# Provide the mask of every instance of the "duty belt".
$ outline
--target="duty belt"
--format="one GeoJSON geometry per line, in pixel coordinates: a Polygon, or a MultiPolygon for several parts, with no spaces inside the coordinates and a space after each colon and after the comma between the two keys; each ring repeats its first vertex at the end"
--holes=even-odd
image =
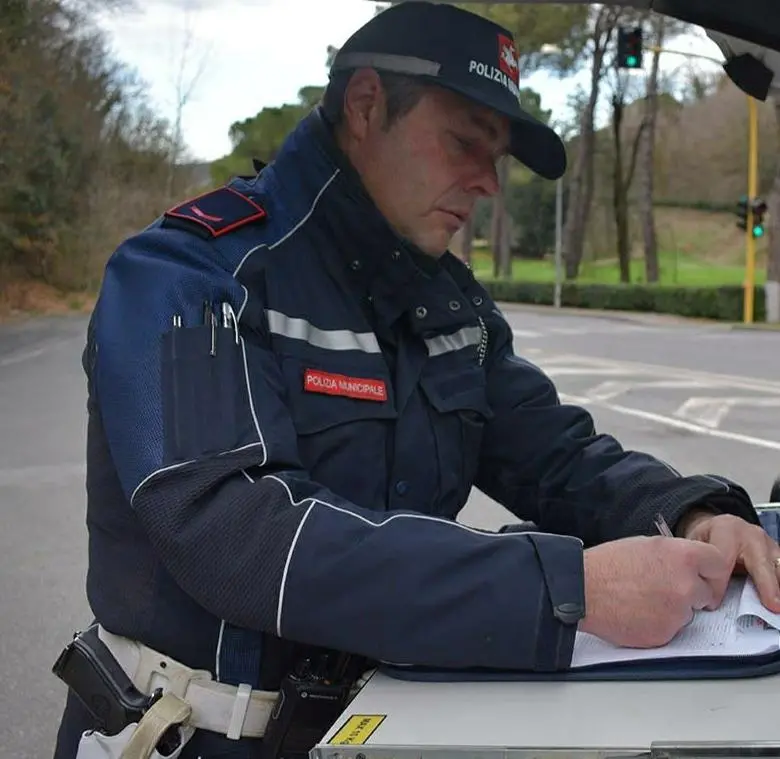
{"type": "Polygon", "coordinates": [[[236,740],[242,737],[257,738],[262,737],[277,701],[278,692],[254,690],[247,684],[234,686],[214,681],[210,672],[203,670],[194,670],[138,642],[113,634],[98,625],[98,636],[112,654],[138,690],[149,696],[159,688],[180,698],[191,707],[191,714],[188,720],[190,726],[226,735],[230,739],[236,740]]]}

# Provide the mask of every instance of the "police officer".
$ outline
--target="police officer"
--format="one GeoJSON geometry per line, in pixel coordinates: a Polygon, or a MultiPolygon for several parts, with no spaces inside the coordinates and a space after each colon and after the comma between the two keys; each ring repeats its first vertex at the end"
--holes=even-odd
{"type": "MultiPolygon", "coordinates": [[[[648,454],[624,450],[614,438],[597,432],[584,409],[560,404],[553,384],[536,366],[513,352],[511,329],[484,289],[446,247],[480,198],[498,192],[495,163],[506,152],[548,180],[565,172],[565,149],[554,132],[519,109],[517,56],[510,32],[454,6],[407,1],[382,12],[354,34],[336,56],[325,100],[295,128],[271,166],[179,205],[118,247],[107,266],[83,356],[89,391],[88,464],[89,600],[104,637],[119,657],[130,640],[171,664],[208,672],[219,687],[192,712],[197,729],[181,757],[252,757],[263,743],[264,713],[285,678],[315,651],[345,652],[375,662],[554,670],[568,666],[577,628],[621,644],[648,647],[668,641],[700,608],[718,605],[733,568],[747,568],[769,608],[780,610],[775,560],[780,550],[762,531],[746,491],[719,476],[683,476],[648,454]],[[540,530],[493,534],[466,528],[455,521],[474,485],[540,530]],[[678,538],[657,536],[655,515],[661,514],[678,538]]],[[[74,759],[81,734],[95,722],[71,694],[60,729],[56,759],[74,759]]]]}

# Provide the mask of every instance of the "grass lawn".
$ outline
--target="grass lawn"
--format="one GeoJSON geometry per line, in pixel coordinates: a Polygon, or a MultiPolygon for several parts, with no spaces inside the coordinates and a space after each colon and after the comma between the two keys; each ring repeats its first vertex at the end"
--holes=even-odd
{"type": "MultiPolygon", "coordinates": [[[[657,207],[655,211],[658,238],[662,285],[695,286],[742,285],[744,278],[745,245],[744,232],[736,227],[733,214],[686,209],[657,207]]],[[[616,258],[601,256],[602,260],[586,262],[581,266],[578,283],[619,284],[619,272],[616,258]]],[[[533,282],[555,282],[554,262],[551,258],[543,261],[519,260],[513,261],[513,280],[533,282]]],[[[631,264],[631,281],[635,284],[645,283],[644,264],[638,222],[634,219],[632,243],[634,258],[631,264]]],[[[492,258],[490,249],[477,247],[472,262],[476,275],[484,279],[492,279],[492,258]]],[[[599,226],[599,216],[595,213],[591,224],[595,234],[589,243],[590,247],[605,252],[614,250],[614,242],[605,234],[604,225],[599,226]]],[[[767,238],[757,242],[756,284],[764,284],[768,243],[767,238]]]]}
{"type": "MultiPolygon", "coordinates": [[[[660,284],[686,286],[742,285],[745,277],[745,268],[737,264],[724,264],[705,261],[680,253],[659,252],[661,272],[660,284]]],[[[554,260],[537,261],[514,259],[511,278],[518,281],[539,282],[555,282],[554,260]]],[[[617,261],[599,261],[582,264],[577,282],[585,284],[590,283],[611,284],[620,282],[617,261]]],[[[487,281],[493,278],[492,254],[487,250],[479,250],[472,255],[472,265],[476,276],[487,281]]],[[[644,260],[631,260],[631,281],[635,284],[645,283],[644,260]]],[[[757,264],[755,274],[756,284],[763,284],[765,280],[765,266],[757,264]]]]}

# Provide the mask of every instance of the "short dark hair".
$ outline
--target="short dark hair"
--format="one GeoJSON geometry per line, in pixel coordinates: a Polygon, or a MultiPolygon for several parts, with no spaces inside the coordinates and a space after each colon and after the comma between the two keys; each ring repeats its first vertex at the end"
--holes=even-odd
{"type": "MultiPolygon", "coordinates": [[[[377,71],[386,96],[387,110],[384,128],[389,128],[400,118],[407,114],[416,106],[426,90],[426,83],[417,78],[407,75],[381,71],[377,71]]],[[[324,91],[321,102],[322,108],[326,117],[334,126],[338,126],[343,120],[343,105],[347,86],[355,70],[337,71],[330,80],[324,91]]]]}

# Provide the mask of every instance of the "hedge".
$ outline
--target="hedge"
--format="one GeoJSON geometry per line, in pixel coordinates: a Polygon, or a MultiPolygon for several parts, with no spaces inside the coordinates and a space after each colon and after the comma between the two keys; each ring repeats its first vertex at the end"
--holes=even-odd
{"type": "MultiPolygon", "coordinates": [[[[567,307],[662,313],[687,317],[739,322],[743,320],[743,304],[744,292],[742,287],[733,285],[726,286],[690,287],[659,285],[620,285],[564,283],[561,293],[561,305],[567,307]]],[[[490,280],[481,282],[492,298],[497,301],[544,305],[554,305],[554,284],[544,283],[490,280]]],[[[765,297],[763,287],[756,287],[754,301],[754,322],[765,321],[765,297]]]]}
{"type": "Polygon", "coordinates": [[[703,201],[694,201],[669,198],[667,199],[655,199],[652,205],[657,208],[670,208],[711,212],[736,213],[738,197],[733,202],[703,201]]]}

